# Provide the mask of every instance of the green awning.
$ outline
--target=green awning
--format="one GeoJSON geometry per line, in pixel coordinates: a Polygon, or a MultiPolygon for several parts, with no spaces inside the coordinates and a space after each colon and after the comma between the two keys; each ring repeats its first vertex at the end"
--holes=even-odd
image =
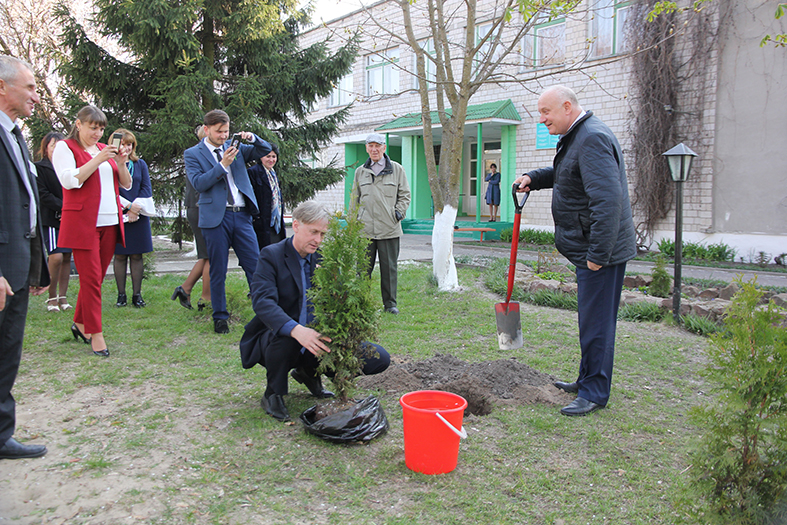
{"type": "MultiPolygon", "coordinates": [[[[500,101],[468,106],[466,123],[470,123],[478,121],[498,120],[513,121],[521,121],[521,118],[510,99],[500,101]]],[[[389,131],[399,129],[405,129],[423,126],[423,121],[421,113],[412,113],[398,118],[375,129],[375,131],[389,131]]],[[[439,119],[436,111],[432,111],[431,115],[432,123],[439,126],[439,119]]],[[[451,113],[450,107],[446,112],[451,113]]]]}

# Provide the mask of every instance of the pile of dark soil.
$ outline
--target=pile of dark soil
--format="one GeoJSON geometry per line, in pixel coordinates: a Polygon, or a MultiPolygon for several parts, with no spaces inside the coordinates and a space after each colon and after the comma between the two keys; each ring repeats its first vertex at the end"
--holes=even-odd
{"type": "Polygon", "coordinates": [[[420,390],[436,390],[452,392],[468,400],[467,412],[477,415],[488,415],[496,405],[527,405],[540,403],[552,405],[565,405],[574,398],[551,385],[557,378],[536,370],[512,358],[476,363],[468,363],[450,355],[439,355],[423,361],[393,360],[390,366],[384,373],[372,376],[365,376],[358,379],[358,387],[365,389],[378,389],[388,395],[400,396],[408,392],[420,390]]]}

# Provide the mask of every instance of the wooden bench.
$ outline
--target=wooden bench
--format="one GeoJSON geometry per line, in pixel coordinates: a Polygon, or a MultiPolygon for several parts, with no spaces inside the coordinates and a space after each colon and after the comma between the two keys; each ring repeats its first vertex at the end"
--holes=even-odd
{"type": "Polygon", "coordinates": [[[454,231],[463,231],[480,232],[480,240],[482,243],[483,239],[484,233],[496,231],[495,228],[483,227],[462,227],[454,226],[454,231]]]}

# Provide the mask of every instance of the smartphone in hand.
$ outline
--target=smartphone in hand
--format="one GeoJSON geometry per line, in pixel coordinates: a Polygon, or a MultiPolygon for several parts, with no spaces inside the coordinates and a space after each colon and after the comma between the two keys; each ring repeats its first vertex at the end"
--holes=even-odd
{"type": "Polygon", "coordinates": [[[114,146],[119,152],[122,141],[123,135],[122,133],[114,133],[112,136],[110,144],[112,146],[114,146]]]}
{"type": "Polygon", "coordinates": [[[234,134],[232,139],[231,142],[230,147],[234,147],[234,148],[238,149],[241,142],[242,138],[241,134],[234,134]]]}

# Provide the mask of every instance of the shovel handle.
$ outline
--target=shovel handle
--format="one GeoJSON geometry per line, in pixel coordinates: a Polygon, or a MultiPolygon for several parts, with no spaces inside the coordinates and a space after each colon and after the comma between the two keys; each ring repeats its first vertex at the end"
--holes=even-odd
{"type": "Polygon", "coordinates": [[[521,215],[523,207],[529,196],[529,192],[518,192],[519,185],[515,183],[512,186],[512,192],[515,208],[515,213],[514,226],[512,232],[512,242],[507,286],[506,309],[512,295],[516,266],[516,257],[518,248],[519,234],[519,230],[521,222],[521,215]]]}
{"type": "Polygon", "coordinates": [[[530,192],[519,192],[519,184],[515,183],[512,186],[512,194],[514,202],[515,209],[515,213],[521,214],[523,208],[529,196],[530,192]]]}

